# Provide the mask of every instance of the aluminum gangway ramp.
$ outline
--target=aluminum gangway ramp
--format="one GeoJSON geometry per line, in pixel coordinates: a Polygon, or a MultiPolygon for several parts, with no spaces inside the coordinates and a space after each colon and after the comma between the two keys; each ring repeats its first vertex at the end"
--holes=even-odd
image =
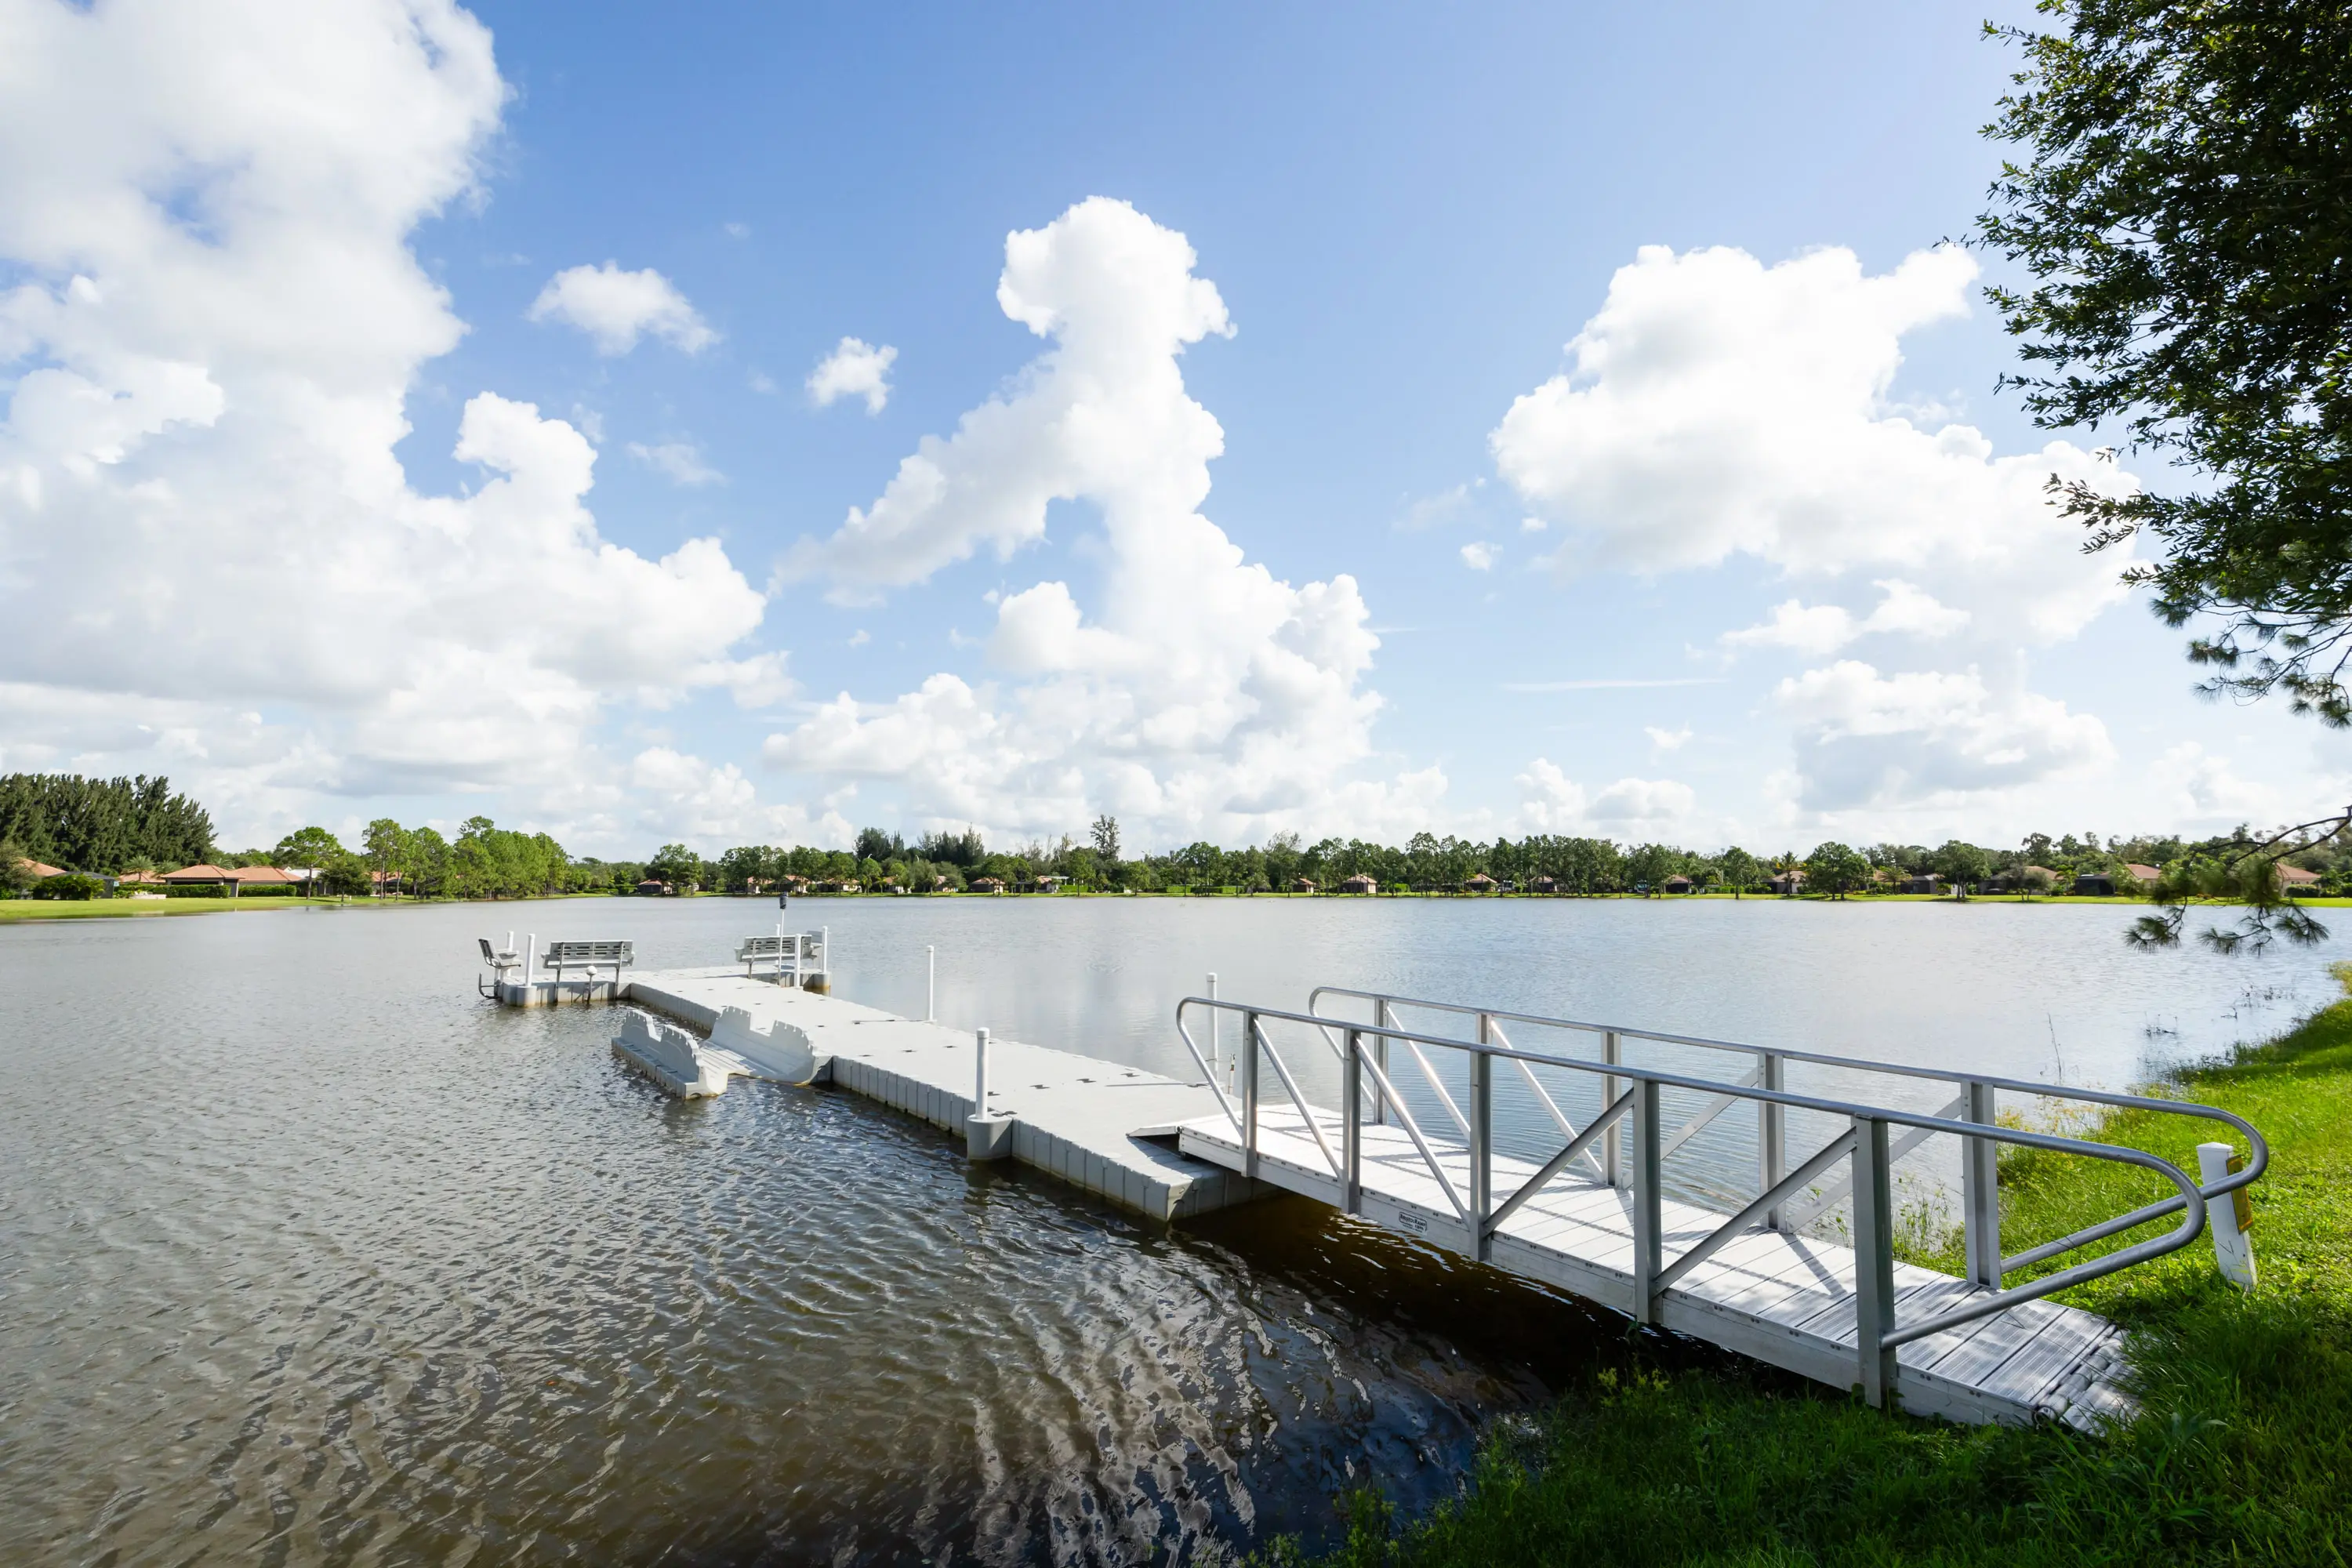
{"type": "Polygon", "coordinates": [[[1324,988],[1301,1014],[1194,997],[1179,1005],[1178,1028],[1214,1089],[1227,1063],[1202,1053],[1187,1021],[1198,1010],[1241,1026],[1218,1115],[1182,1125],[1181,1152],[1654,1323],[1862,1394],[1873,1404],[1973,1423],[2060,1419],[2087,1431],[2128,1412],[2125,1333],[2102,1317],[2047,1299],[2055,1291],[2186,1247],[2205,1226],[2208,1204],[2260,1178],[2268,1149],[2252,1126],[2215,1108],[1324,988]],[[2173,1195],[2010,1258],[2000,1255],[1997,1152],[2001,1144],[2137,1165],[2170,1181],[2173,1195]],[[2136,1106],[2220,1121],[2244,1138],[2245,1169],[2202,1186],[2168,1163],[2142,1152],[1997,1124],[1994,1113],[2003,1093],[2136,1106]],[[1895,1258],[1892,1167],[1937,1133],[1959,1139],[1969,1279],[1938,1273],[1895,1258]],[[1757,1119],[1757,1198],[1735,1213],[1682,1201],[1667,1191],[1665,1163],[1726,1110],[1745,1105],[1757,1119]],[[1827,1065],[1843,1076],[1882,1074],[1958,1090],[1936,1114],[1787,1091],[1791,1065],[1827,1065]],[[1495,1085],[1513,1074],[1566,1141],[1548,1160],[1496,1149],[1495,1085]],[[1632,1061],[1626,1048],[1647,1043],[1748,1058],[1748,1073],[1717,1079],[1632,1061]],[[2177,1214],[2168,1232],[2004,1289],[2003,1277],[2177,1214]],[[1571,1031],[1601,1047],[1590,1058],[1514,1047],[1508,1031],[1571,1031]],[[1301,1092],[1302,1051],[1339,1081],[1338,1108],[1316,1105],[1301,1092]],[[1402,1025],[1413,1010],[1475,1022],[1475,1039],[1402,1025]],[[1785,1150],[1791,1111],[1827,1140],[1791,1164],[1785,1150]],[[1580,1078],[1597,1113],[1580,1130],[1559,1104],[1580,1078]],[[1804,1227],[1833,1212],[1847,1221],[1843,1240],[1807,1235],[1804,1227]],[[1322,1009],[1329,999],[1370,1004],[1369,1021],[1333,1016],[1322,1009]],[[1699,1105],[1678,1127],[1662,1127],[1663,1104],[1699,1105]],[[1450,1085],[1430,1052],[1463,1057],[1450,1085]]]}

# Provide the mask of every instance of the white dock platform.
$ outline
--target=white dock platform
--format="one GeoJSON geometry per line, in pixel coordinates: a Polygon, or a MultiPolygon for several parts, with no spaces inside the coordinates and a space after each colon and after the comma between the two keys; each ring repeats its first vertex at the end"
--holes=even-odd
{"type": "MultiPolygon", "coordinates": [[[[990,1111],[1013,1118],[1012,1158],[1052,1173],[1112,1203],[1162,1221],[1204,1213],[1267,1194],[1267,1189],[1175,1147],[1177,1128],[1217,1109],[1208,1087],[1000,1037],[992,1042],[990,1111]]],[[[873,1008],[744,974],[740,967],[641,973],[623,979],[617,997],[708,1032],[725,1008],[742,1008],[760,1028],[782,1020],[806,1034],[818,1058],[815,1079],[865,1095],[961,1136],[972,1109],[975,1046],[971,1032],[907,1019],[873,1008]]],[[[774,1066],[740,1049],[715,1053],[730,1071],[754,1078],[779,1077],[774,1066]]]]}
{"type": "MultiPolygon", "coordinates": [[[[2084,1430],[2131,1407],[2116,1384],[2124,1369],[2122,1331],[2094,1314],[2040,1300],[1899,1348],[1899,1395],[1905,1410],[1976,1423],[2058,1418],[2084,1430]]],[[[1852,1385],[1856,1363],[1854,1254],[1845,1246],[1762,1228],[1733,1239],[1661,1294],[1659,1324],[1835,1386],[1852,1385]]],[[[1563,1174],[1505,1221],[1489,1244],[1493,1265],[1629,1313],[1633,1306],[1632,1194],[1563,1174]]],[[[1475,1241],[1402,1130],[1375,1123],[1362,1127],[1360,1213],[1372,1221],[1473,1256],[1475,1241]]],[[[1343,1188],[1295,1108],[1260,1108],[1258,1180],[1337,1206],[1345,1206],[1343,1188]]],[[[1906,1316],[1922,1317],[1956,1308],[1985,1292],[1958,1279],[1897,1262],[1895,1287],[1906,1316]]],[[[1179,1139],[1181,1150],[1240,1175],[1247,1165],[1239,1134],[1223,1113],[1186,1123],[1179,1139]]],[[[1668,1259],[1724,1225],[1727,1215],[1668,1200],[1663,1203],[1663,1245],[1668,1259]]],[[[1433,1151],[1459,1192],[1469,1190],[1469,1152],[1465,1143],[1431,1139],[1433,1151]]],[[[1538,1172],[1537,1164],[1495,1155],[1496,1189],[1513,1191],[1538,1172]]]]}

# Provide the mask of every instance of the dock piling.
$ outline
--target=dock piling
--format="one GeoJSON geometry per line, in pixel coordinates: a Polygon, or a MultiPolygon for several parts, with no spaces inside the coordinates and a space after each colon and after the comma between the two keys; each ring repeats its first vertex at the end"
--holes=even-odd
{"type": "Polygon", "coordinates": [[[1013,1119],[988,1113],[990,1030],[983,1026],[975,1031],[975,1068],[973,1110],[966,1124],[968,1159],[976,1162],[999,1160],[1011,1156],[1013,1119]]]}

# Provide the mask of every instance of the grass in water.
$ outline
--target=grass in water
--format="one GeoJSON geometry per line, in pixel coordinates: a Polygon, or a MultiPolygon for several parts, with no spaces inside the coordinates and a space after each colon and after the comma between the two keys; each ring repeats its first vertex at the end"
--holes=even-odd
{"type": "MultiPolygon", "coordinates": [[[[1885,1415],[1770,1371],[1673,1369],[1636,1350],[1534,1426],[1490,1437],[1459,1500],[1412,1521],[1368,1489],[1349,1500],[1345,1542],[1321,1559],[1278,1542],[1261,1562],[1339,1565],[1691,1564],[2334,1564],[2352,1558],[2352,1000],[2324,1010],[2279,1039],[2178,1076],[2181,1094],[2243,1115],[2271,1140],[2273,1163],[2254,1194],[2260,1289],[2246,1296],[2220,1279],[2208,1240],[2063,1297],[2134,1329],[2139,1416],[2101,1438],[2057,1427],[1975,1428],[1885,1415]]],[[[2011,1250],[2058,1237],[2172,1190],[2113,1163],[2027,1154],[2003,1165],[2004,1240],[2011,1250]]],[[[2163,1154],[2194,1173],[2197,1131],[2181,1119],[2127,1112],[2083,1134],[2163,1154]]]]}

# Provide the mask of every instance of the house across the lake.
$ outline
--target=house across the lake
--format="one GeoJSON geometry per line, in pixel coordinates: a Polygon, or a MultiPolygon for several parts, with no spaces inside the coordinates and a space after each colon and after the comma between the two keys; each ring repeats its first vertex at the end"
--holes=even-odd
{"type": "Polygon", "coordinates": [[[1769,884],[1770,891],[1776,895],[1788,896],[1801,892],[1805,879],[1805,872],[1801,868],[1776,874],[1769,884]]]}
{"type": "Polygon", "coordinates": [[[1379,889],[1376,879],[1367,873],[1359,873],[1349,878],[1339,885],[1339,891],[1349,894],[1375,894],[1379,889]]]}
{"type": "Polygon", "coordinates": [[[1696,885],[1690,877],[1679,874],[1668,877],[1663,885],[1663,890],[1668,895],[1689,894],[1695,891],[1696,885]]]}

